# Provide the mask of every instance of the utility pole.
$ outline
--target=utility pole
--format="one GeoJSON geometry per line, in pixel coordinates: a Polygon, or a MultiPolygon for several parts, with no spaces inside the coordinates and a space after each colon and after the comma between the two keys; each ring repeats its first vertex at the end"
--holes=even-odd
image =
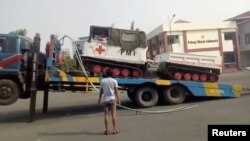
{"type": "Polygon", "coordinates": [[[172,41],[171,32],[171,25],[172,21],[175,16],[175,15],[174,13],[169,22],[169,28],[170,36],[169,34],[170,40],[170,46],[173,53],[172,45],[172,41]]]}
{"type": "Polygon", "coordinates": [[[134,20],[133,22],[132,20],[130,29],[133,30],[134,30],[134,20]]]}

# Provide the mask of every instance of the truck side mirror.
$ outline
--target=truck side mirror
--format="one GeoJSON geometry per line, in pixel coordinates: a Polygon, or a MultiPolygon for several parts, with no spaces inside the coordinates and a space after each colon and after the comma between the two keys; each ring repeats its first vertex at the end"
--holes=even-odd
{"type": "Polygon", "coordinates": [[[20,45],[20,49],[24,51],[29,50],[30,50],[31,47],[29,45],[25,45],[27,44],[23,41],[25,40],[21,40],[20,45]]]}

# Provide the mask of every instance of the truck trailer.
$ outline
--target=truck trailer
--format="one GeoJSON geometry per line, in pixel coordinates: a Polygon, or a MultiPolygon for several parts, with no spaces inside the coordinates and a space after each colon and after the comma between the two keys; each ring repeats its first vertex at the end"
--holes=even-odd
{"type": "MultiPolygon", "coordinates": [[[[1,45],[0,50],[0,105],[9,105],[15,103],[20,98],[30,98],[30,115],[32,121],[35,110],[36,96],[37,91],[44,91],[44,105],[43,109],[46,113],[48,105],[48,97],[49,91],[88,91],[99,86],[100,82],[103,78],[103,76],[90,76],[86,75],[82,76],[78,74],[63,71],[61,68],[60,56],[61,40],[57,38],[57,36],[52,35],[48,45],[48,51],[46,54],[39,52],[40,42],[40,38],[38,34],[35,37],[33,41],[25,37],[5,34],[0,34],[1,45]]],[[[168,104],[182,104],[188,96],[211,97],[239,97],[242,91],[242,86],[237,84],[223,84],[212,82],[199,82],[158,78],[144,77],[118,77],[114,75],[118,82],[119,88],[127,93],[128,97],[140,107],[151,107],[156,105],[159,101],[163,101],[168,104]]],[[[78,48],[73,45],[74,50],[78,48]]],[[[84,65],[83,61],[78,62],[84,65]]]]}

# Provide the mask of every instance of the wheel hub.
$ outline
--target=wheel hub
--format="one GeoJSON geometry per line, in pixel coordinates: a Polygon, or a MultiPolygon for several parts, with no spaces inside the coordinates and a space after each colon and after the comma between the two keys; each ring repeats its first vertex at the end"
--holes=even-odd
{"type": "Polygon", "coordinates": [[[11,97],[12,92],[11,88],[4,86],[0,88],[0,98],[2,99],[6,99],[10,97],[11,97]]]}
{"type": "Polygon", "coordinates": [[[179,91],[175,89],[171,90],[171,94],[170,92],[171,97],[176,98],[179,96],[179,91]]]}
{"type": "Polygon", "coordinates": [[[146,93],[143,93],[142,98],[144,101],[150,101],[152,99],[152,95],[148,92],[144,92],[146,93]]]}

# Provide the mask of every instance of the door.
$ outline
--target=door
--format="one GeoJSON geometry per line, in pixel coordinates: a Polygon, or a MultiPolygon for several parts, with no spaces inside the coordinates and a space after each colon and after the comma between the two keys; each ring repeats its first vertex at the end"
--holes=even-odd
{"type": "Polygon", "coordinates": [[[19,65],[19,61],[21,60],[21,56],[17,53],[17,42],[15,37],[9,37],[1,36],[0,34],[0,69],[18,69],[19,65]]]}

